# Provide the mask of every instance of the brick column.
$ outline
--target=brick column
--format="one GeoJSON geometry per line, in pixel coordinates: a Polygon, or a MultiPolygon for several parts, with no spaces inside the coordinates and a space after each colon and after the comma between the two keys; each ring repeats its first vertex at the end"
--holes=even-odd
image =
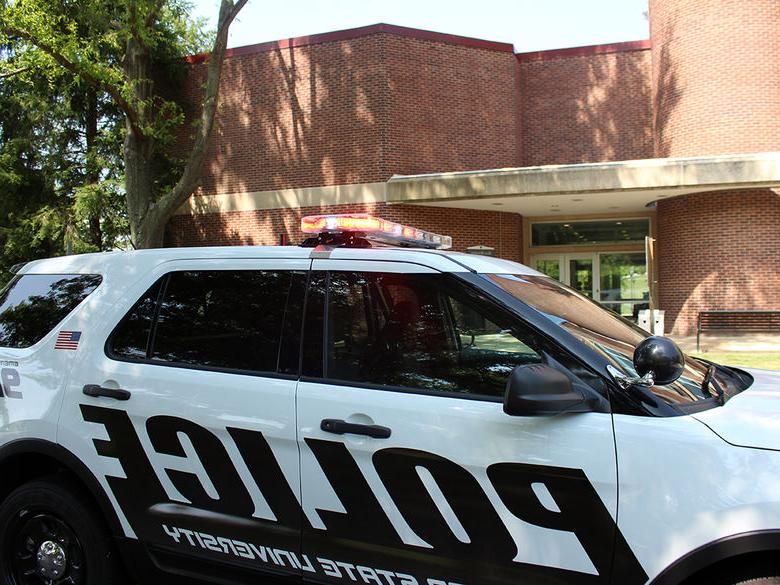
{"type": "Polygon", "coordinates": [[[768,189],[701,193],[660,201],[658,205],[660,308],[666,309],[666,332],[681,335],[695,334],[698,311],[709,309],[780,309],[780,200],[780,193],[768,189]]]}
{"type": "Polygon", "coordinates": [[[652,44],[655,156],[696,156],[712,154],[734,154],[780,150],[780,2],[776,0],[650,0],[650,17],[652,44]]]}

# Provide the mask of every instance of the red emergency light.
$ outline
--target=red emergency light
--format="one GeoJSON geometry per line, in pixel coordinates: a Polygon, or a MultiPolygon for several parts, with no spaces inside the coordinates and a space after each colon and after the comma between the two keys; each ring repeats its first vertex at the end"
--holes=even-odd
{"type": "Polygon", "coordinates": [[[304,233],[315,234],[348,234],[359,235],[367,240],[398,246],[449,249],[452,245],[452,237],[440,235],[372,216],[368,214],[334,214],[332,215],[316,215],[303,217],[301,221],[301,228],[304,233]]]}

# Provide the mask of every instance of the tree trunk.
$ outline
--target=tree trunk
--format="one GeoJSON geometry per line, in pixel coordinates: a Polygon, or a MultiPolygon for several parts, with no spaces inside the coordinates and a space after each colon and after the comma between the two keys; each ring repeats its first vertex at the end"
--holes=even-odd
{"type": "Polygon", "coordinates": [[[155,214],[154,195],[154,173],[152,167],[152,162],[154,149],[152,140],[146,137],[136,135],[129,127],[124,144],[125,184],[128,215],[132,242],[135,248],[153,248],[162,246],[162,231],[158,235],[152,220],[155,214]]]}
{"type": "MultiPolygon", "coordinates": [[[[98,184],[100,176],[100,169],[96,161],[95,144],[98,133],[98,115],[97,92],[95,88],[91,87],[87,89],[85,109],[85,139],[86,143],[85,172],[85,184],[98,184]]],[[[89,216],[89,235],[90,243],[97,247],[98,251],[103,251],[103,237],[99,210],[89,216]]]]}
{"type": "MultiPolygon", "coordinates": [[[[125,78],[133,92],[134,118],[126,117],[127,135],[125,142],[125,183],[132,242],[136,248],[151,248],[162,247],[166,224],[173,213],[196,189],[200,181],[201,168],[205,158],[219,98],[219,87],[230,24],[248,0],[221,0],[217,32],[213,47],[208,59],[207,81],[203,99],[200,126],[196,134],[193,146],[181,177],[172,189],[158,198],[152,163],[156,154],[156,140],[144,130],[153,126],[154,116],[152,101],[154,96],[151,78],[152,58],[149,51],[134,36],[128,40],[124,66],[125,78]]],[[[134,22],[133,5],[129,22],[134,22]]]]}
{"type": "MultiPolygon", "coordinates": [[[[135,248],[153,248],[162,246],[162,229],[158,228],[156,219],[155,192],[155,178],[153,164],[155,153],[155,140],[151,136],[143,135],[127,118],[126,123],[127,133],[124,143],[125,184],[128,214],[132,242],[135,248]]],[[[151,75],[152,60],[149,51],[133,38],[128,39],[124,66],[126,78],[133,90],[139,121],[142,126],[149,122],[150,112],[150,100],[153,94],[151,75]]]]}

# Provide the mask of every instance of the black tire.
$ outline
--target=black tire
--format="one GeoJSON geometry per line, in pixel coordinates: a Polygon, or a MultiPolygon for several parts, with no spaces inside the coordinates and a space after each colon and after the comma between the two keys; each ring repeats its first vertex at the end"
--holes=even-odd
{"type": "Polygon", "coordinates": [[[75,486],[61,478],[54,477],[33,481],[17,488],[0,505],[0,585],[125,585],[126,577],[112,538],[93,504],[81,494],[75,486]]]}

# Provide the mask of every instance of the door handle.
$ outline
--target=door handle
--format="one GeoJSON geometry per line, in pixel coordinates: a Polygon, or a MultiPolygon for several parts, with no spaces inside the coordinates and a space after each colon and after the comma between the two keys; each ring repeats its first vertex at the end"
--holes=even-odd
{"type": "Polygon", "coordinates": [[[391,429],[380,425],[361,424],[351,423],[338,419],[322,419],[320,427],[323,431],[336,434],[352,434],[363,435],[379,439],[388,439],[391,435],[391,429]]]}
{"type": "Polygon", "coordinates": [[[129,400],[131,396],[131,392],[123,389],[115,389],[102,387],[96,384],[88,384],[83,387],[83,394],[93,397],[105,397],[123,401],[129,400]]]}

